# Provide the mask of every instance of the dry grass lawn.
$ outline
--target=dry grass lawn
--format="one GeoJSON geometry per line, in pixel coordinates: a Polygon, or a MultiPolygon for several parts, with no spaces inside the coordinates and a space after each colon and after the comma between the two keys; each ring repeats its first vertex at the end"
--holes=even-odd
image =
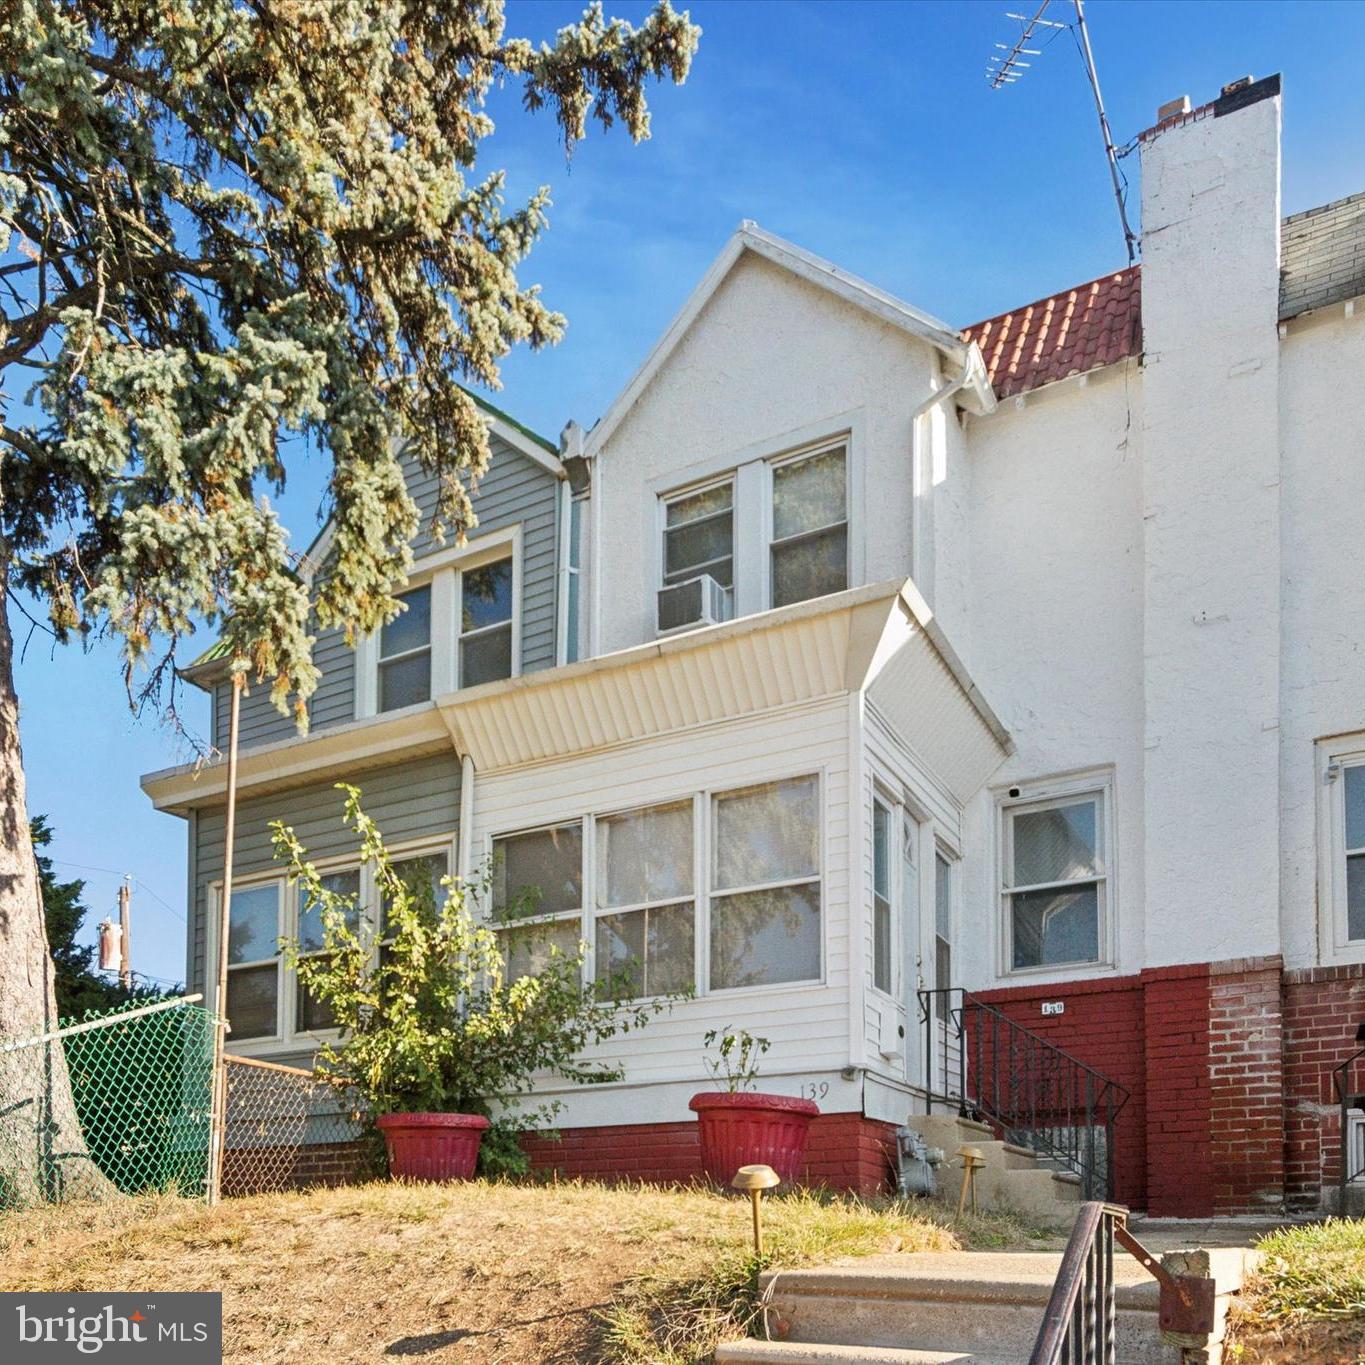
{"type": "MultiPolygon", "coordinates": [[[[240,1365],[319,1360],[338,1365],[409,1355],[425,1362],[680,1362],[706,1359],[717,1335],[738,1335],[751,1310],[755,1266],[748,1252],[748,1203],[703,1189],[476,1183],[441,1186],[382,1184],[229,1201],[215,1211],[172,1196],[34,1211],[0,1217],[0,1290],[222,1290],[227,1359],[240,1365]]],[[[796,1264],[841,1255],[965,1246],[1027,1245],[1035,1233],[1009,1218],[981,1218],[954,1225],[947,1211],[932,1205],[869,1204],[797,1195],[766,1201],[768,1246],[773,1264],[796,1264]]]]}
{"type": "Polygon", "coordinates": [[[1228,1359],[1238,1365],[1281,1365],[1361,1365],[1365,1360],[1365,1221],[1331,1219],[1324,1223],[1285,1228],[1262,1239],[1258,1246],[1266,1256],[1256,1276],[1247,1285],[1230,1323],[1228,1359]]]}

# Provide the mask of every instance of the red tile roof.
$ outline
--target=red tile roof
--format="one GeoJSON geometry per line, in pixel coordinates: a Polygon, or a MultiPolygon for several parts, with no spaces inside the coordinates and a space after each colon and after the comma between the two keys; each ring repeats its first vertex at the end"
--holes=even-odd
{"type": "Polygon", "coordinates": [[[979,344],[997,398],[1024,393],[1048,383],[1099,368],[1141,353],[1140,267],[1134,266],[964,328],[964,335],[979,344]]]}

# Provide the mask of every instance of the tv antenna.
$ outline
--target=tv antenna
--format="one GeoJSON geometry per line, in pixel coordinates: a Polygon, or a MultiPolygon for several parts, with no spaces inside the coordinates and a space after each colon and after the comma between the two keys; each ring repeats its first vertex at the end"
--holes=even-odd
{"type": "Polygon", "coordinates": [[[1043,0],[1032,15],[1007,12],[1007,18],[1020,24],[1020,33],[1013,45],[999,42],[994,45],[1004,56],[994,55],[989,58],[986,75],[993,90],[1018,82],[1033,64],[1023,58],[1040,56],[1044,48],[1063,31],[1071,32],[1087,76],[1094,101],[1129,262],[1136,259],[1138,240],[1129,223],[1126,212],[1126,181],[1118,165],[1119,153],[1115,145],[1104,105],[1082,0],[1071,0],[1075,15],[1074,21],[1068,23],[1045,18],[1052,0],[1043,0]],[[1040,42],[1039,33],[1049,31],[1050,35],[1041,46],[1028,46],[1040,42]]]}

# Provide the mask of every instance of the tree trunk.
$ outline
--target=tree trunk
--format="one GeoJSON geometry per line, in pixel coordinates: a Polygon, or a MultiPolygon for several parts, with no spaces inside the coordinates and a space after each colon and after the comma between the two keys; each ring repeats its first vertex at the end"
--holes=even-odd
{"type": "MultiPolygon", "coordinates": [[[[0,1047],[39,1036],[58,1028],[53,966],[49,952],[36,862],[31,842],[13,673],[13,649],[6,596],[0,604],[0,1047]]],[[[60,1041],[0,1052],[0,1207],[111,1194],[114,1189],[90,1159],[76,1113],[63,1049],[60,1041]]]]}

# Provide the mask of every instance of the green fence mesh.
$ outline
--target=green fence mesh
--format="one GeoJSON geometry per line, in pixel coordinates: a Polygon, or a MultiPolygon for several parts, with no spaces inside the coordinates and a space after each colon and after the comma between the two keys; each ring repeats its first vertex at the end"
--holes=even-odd
{"type": "Polygon", "coordinates": [[[72,1024],[38,1038],[7,1040],[0,1044],[0,1209],[75,1198],[161,1190],[202,1197],[206,1188],[211,1110],[215,1019],[209,1011],[183,1000],[170,1000],[72,1024]]]}

